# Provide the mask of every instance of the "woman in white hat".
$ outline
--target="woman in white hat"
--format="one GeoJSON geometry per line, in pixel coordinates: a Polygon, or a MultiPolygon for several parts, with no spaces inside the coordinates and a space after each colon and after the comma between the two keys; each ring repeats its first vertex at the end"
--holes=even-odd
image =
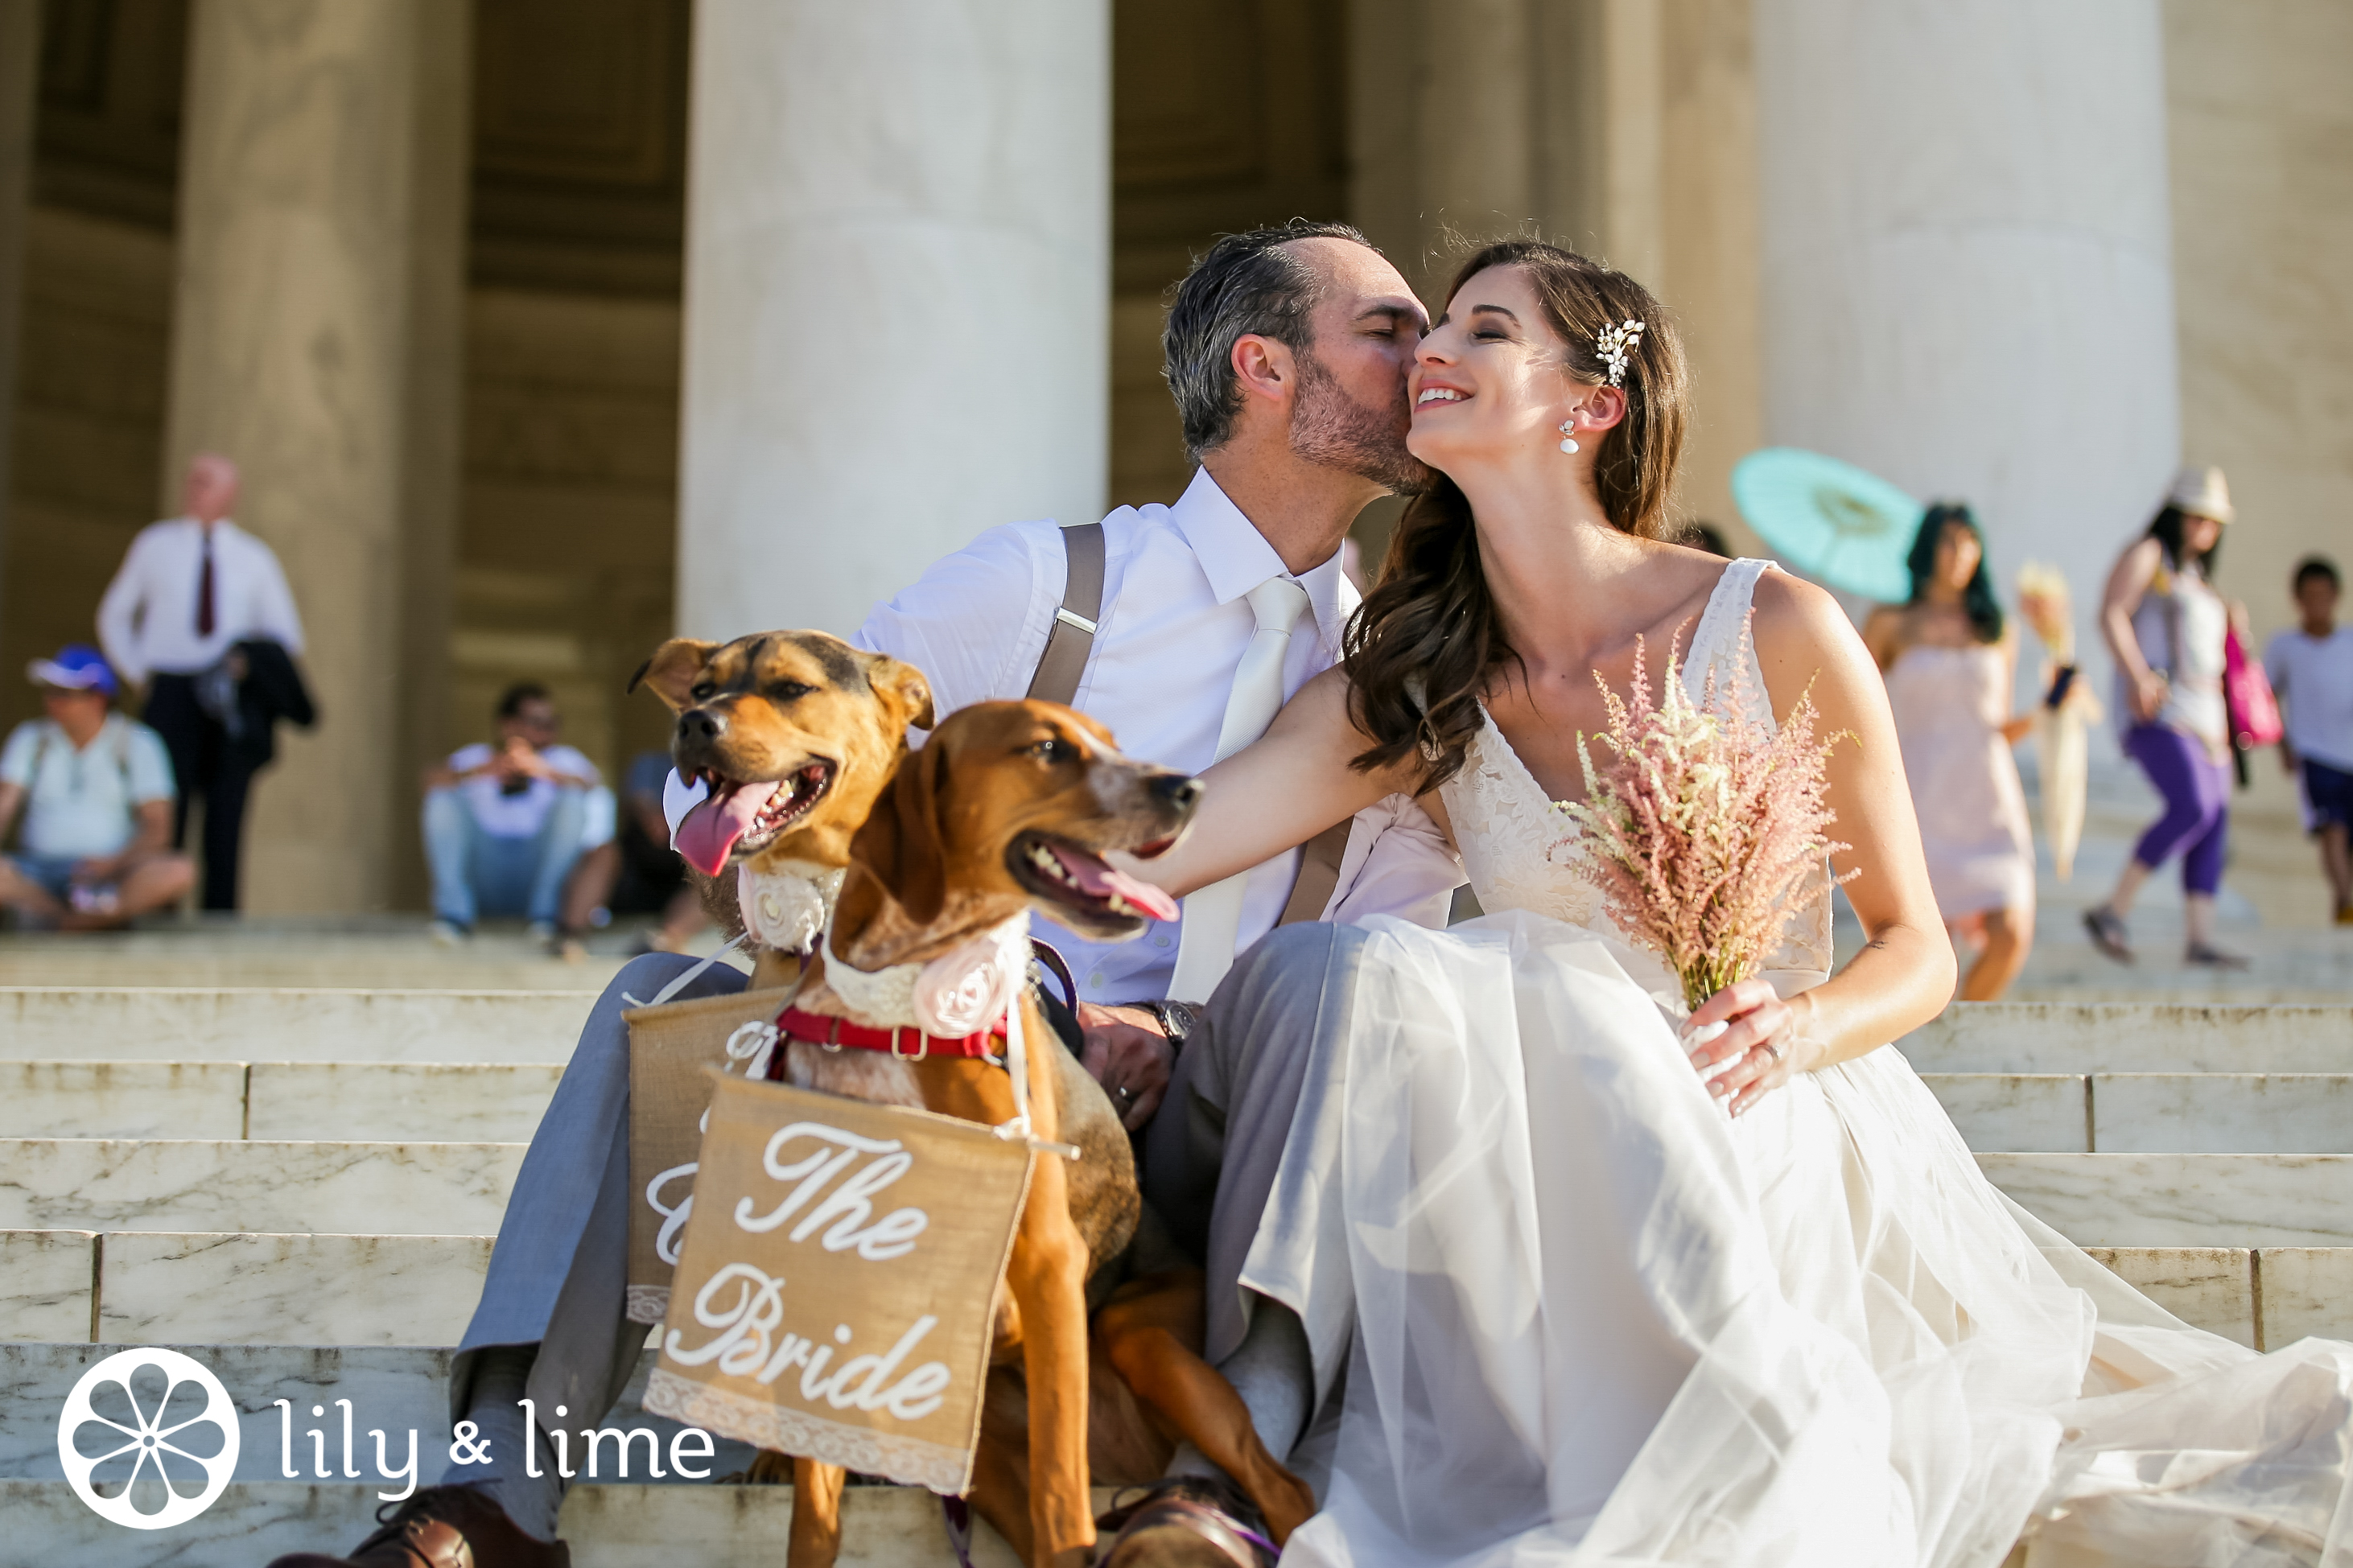
{"type": "Polygon", "coordinates": [[[2178,854],[2182,859],[2188,964],[2243,969],[2248,960],[2213,945],[2214,903],[2224,865],[2232,775],[2223,679],[2229,610],[2210,582],[2217,548],[2233,512],[2222,470],[2210,467],[2183,469],[2147,533],[2125,551],[2109,576],[2101,613],[2101,628],[2116,663],[2123,746],[2164,798],[2165,811],[2142,837],[2109,899],[2083,917],[2094,943],[2112,960],[2133,962],[2126,916],[2150,873],[2178,854]]]}

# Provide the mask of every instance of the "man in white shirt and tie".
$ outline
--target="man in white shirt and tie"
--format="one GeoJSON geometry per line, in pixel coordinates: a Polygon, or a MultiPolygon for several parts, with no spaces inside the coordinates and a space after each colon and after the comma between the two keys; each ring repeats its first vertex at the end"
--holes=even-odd
{"type": "MultiPolygon", "coordinates": [[[[216,696],[208,707],[202,679],[232,658],[237,643],[259,640],[278,643],[290,657],[303,650],[301,624],[279,562],[268,544],[228,521],[239,487],[237,467],[226,457],[203,453],[191,461],[185,482],[185,515],[150,524],[137,535],[100,605],[96,622],[105,654],[125,682],[147,688],[142,719],[164,739],[180,784],[173,837],[175,848],[185,841],[187,807],[193,796],[205,797],[203,908],[237,909],[241,826],[253,768],[248,748],[229,744],[216,696]]],[[[234,680],[215,685],[233,694],[234,680]]]]}
{"type": "MultiPolygon", "coordinates": [[[[1103,521],[1098,613],[1064,615],[1071,543],[1049,521],[994,529],[871,614],[858,640],[923,668],[941,713],[986,699],[1023,696],[1057,668],[1080,708],[1109,725],[1129,752],[1195,770],[1257,738],[1284,698],[1337,659],[1342,627],[1356,601],[1338,558],[1346,528],[1369,500],[1423,480],[1403,445],[1409,419],[1404,385],[1427,316],[1400,276],[1351,228],[1303,224],[1222,238],[1178,288],[1166,335],[1168,380],[1202,470],[1175,505],[1118,510],[1103,521]]],[[[1092,1067],[1145,1133],[1145,1190],[1183,1242],[1210,1261],[1213,1360],[1243,1338],[1235,1278],[1271,1179],[1307,1054],[1338,1026],[1362,935],[1341,922],[1386,912],[1442,925],[1461,872],[1433,823],[1401,797],[1350,824],[1345,852],[1303,900],[1298,852],[1187,900],[1184,919],[1121,947],[1087,944],[1051,926],[1040,931],[1074,961],[1092,1067]],[[1250,1168],[1219,1175],[1229,1130],[1250,1168]]],[[[465,1538],[480,1568],[549,1563],[562,1478],[526,1472],[520,1400],[587,1422],[611,1406],[632,1371],[645,1328],[626,1319],[628,1045],[622,1012],[681,978],[692,961],[656,952],[626,965],[596,1004],[517,1176],[479,1307],[452,1363],[451,1412],[491,1439],[490,1464],[456,1467],[406,1506],[465,1538]]],[[[681,1000],[741,988],[743,975],[723,965],[695,975],[675,994],[681,1000]]],[[[697,797],[672,777],[668,807],[673,826],[697,797]]],[[[302,1568],[351,1561],[303,1557],[302,1568]]]]}
{"type": "MultiPolygon", "coordinates": [[[[1099,627],[1071,703],[1108,725],[1128,753],[1196,773],[1258,738],[1285,699],[1339,658],[1343,628],[1359,596],[1342,571],[1341,541],[1362,507],[1387,492],[1419,488],[1423,472],[1402,446],[1408,420],[1403,384],[1425,318],[1397,271],[1351,231],[1304,226],[1226,238],[1204,258],[1173,305],[1166,339],[1168,375],[1199,470],[1175,504],[1118,509],[1103,521],[1103,572],[1099,627]]],[[[1066,549],[1053,522],[1000,526],[940,563],[867,620],[855,640],[924,669],[939,712],[1029,690],[1065,592],[1066,549]]],[[[1069,956],[1091,1026],[1107,1024],[1099,1008],[1140,1000],[1204,1003],[1235,957],[1277,924],[1303,871],[1300,851],[1185,900],[1184,917],[1125,944],[1092,944],[1041,920],[1037,933],[1069,956]]],[[[1330,897],[1306,916],[1348,922],[1382,912],[1442,926],[1461,870],[1429,816],[1400,796],[1369,810],[1353,826],[1330,897]]],[[[1132,1127],[1149,1118],[1160,1084],[1111,1081],[1136,1091],[1132,1127]]]]}

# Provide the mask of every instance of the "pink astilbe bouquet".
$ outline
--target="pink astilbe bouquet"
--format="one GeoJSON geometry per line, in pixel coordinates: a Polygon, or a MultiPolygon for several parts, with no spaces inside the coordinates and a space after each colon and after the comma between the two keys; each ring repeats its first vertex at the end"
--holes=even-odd
{"type": "Polygon", "coordinates": [[[1599,891],[1613,921],[1638,944],[1652,949],[1677,973],[1688,1008],[1763,968],[1791,917],[1828,896],[1832,881],[1816,874],[1829,854],[1849,847],[1826,837],[1834,817],[1825,804],[1827,759],[1842,734],[1818,741],[1810,691],[1776,730],[1764,692],[1749,690],[1749,628],[1745,623],[1731,680],[1720,704],[1713,669],[1697,703],[1686,690],[1678,666],[1682,637],[1671,647],[1662,703],[1650,698],[1642,644],[1638,638],[1630,696],[1621,699],[1596,674],[1609,716],[1609,728],[1597,739],[1610,755],[1598,767],[1588,737],[1578,736],[1588,799],[1554,806],[1581,828],[1579,874],[1599,891]]]}

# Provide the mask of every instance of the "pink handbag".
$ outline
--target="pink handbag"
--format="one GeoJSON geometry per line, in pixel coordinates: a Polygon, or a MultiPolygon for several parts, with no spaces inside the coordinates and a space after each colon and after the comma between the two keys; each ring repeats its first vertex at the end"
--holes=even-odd
{"type": "Polygon", "coordinates": [[[2226,631],[2224,689],[2231,735],[2239,749],[2251,750],[2278,743],[2284,737],[2284,725],[2276,700],[2263,665],[2248,656],[2234,626],[2226,631]]]}

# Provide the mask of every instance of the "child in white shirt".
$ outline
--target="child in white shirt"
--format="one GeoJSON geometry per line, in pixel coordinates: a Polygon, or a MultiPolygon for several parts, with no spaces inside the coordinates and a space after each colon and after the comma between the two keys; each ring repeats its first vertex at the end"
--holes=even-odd
{"type": "Polygon", "coordinates": [[[2342,582],[2334,563],[2316,554],[2300,562],[2292,577],[2292,590],[2301,625],[2274,636],[2265,649],[2265,669],[2284,710],[2285,731],[2281,749],[2285,766],[2301,779],[2306,825],[2319,841],[2323,872],[2330,883],[2336,925],[2353,926],[2353,863],[2348,863],[2348,833],[2353,833],[2353,627],[2339,627],[2334,621],[2342,582]]]}

